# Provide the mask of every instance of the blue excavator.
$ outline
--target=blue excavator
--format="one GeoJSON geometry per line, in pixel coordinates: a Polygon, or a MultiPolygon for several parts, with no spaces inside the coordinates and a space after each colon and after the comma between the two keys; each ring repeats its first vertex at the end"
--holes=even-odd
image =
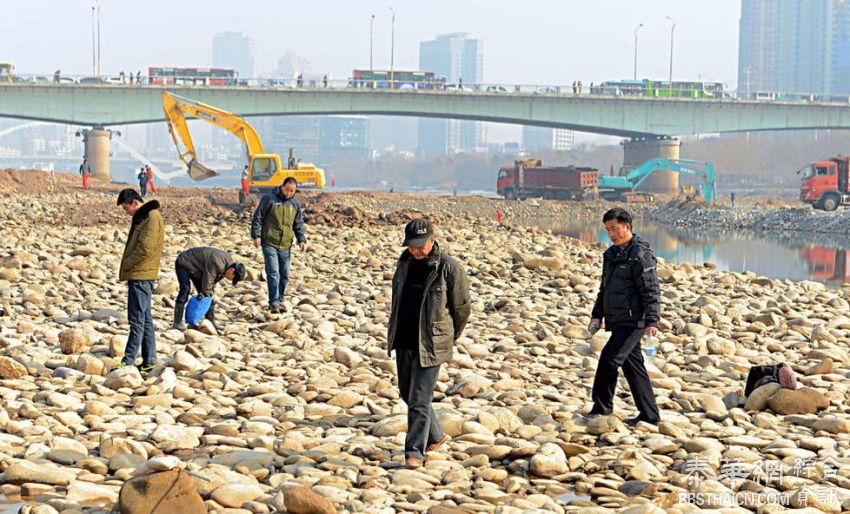
{"type": "Polygon", "coordinates": [[[675,172],[702,177],[704,182],[703,187],[703,198],[708,203],[713,203],[716,199],[716,180],[714,167],[711,162],[682,159],[671,159],[660,158],[649,160],[625,174],[620,176],[598,175],[598,189],[601,196],[606,199],[617,200],[626,198],[629,194],[634,193],[637,189],[653,172],[661,170],[675,172]]]}

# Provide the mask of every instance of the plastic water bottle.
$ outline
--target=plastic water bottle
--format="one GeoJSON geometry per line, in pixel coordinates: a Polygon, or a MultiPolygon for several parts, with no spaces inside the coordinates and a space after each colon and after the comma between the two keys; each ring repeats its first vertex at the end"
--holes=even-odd
{"type": "Polygon", "coordinates": [[[650,365],[654,366],[654,359],[657,353],[657,336],[646,336],[646,342],[643,349],[646,363],[650,365]]]}

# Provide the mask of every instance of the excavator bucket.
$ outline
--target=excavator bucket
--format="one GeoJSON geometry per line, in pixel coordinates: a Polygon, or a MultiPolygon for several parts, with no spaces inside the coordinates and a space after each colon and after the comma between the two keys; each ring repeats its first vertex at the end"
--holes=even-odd
{"type": "Polygon", "coordinates": [[[199,163],[194,159],[189,162],[187,171],[191,178],[196,181],[200,181],[215,177],[219,175],[219,173],[199,163]]]}

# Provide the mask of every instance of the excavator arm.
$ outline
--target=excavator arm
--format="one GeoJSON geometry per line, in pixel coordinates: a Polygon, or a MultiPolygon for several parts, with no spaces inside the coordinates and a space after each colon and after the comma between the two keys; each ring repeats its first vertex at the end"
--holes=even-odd
{"type": "Polygon", "coordinates": [[[181,160],[186,164],[189,175],[195,180],[204,180],[218,175],[218,173],[198,162],[196,150],[188,126],[187,117],[193,117],[229,131],[242,141],[246,148],[248,160],[252,160],[254,156],[265,153],[263,145],[255,129],[243,119],[237,115],[200,102],[181,97],[168,92],[163,92],[163,108],[169,127],[169,132],[177,148],[181,160]]]}
{"type": "Polygon", "coordinates": [[[631,172],[626,178],[634,184],[635,189],[641,185],[654,171],[661,170],[667,170],[689,175],[702,177],[704,182],[703,194],[706,202],[713,203],[716,199],[716,182],[715,171],[711,162],[698,161],[687,159],[668,159],[661,158],[649,160],[631,172]]]}
{"type": "Polygon", "coordinates": [[[649,160],[634,169],[625,176],[599,176],[598,183],[600,189],[608,188],[621,191],[635,190],[654,172],[658,170],[667,170],[679,173],[703,177],[704,181],[704,199],[710,203],[716,201],[716,183],[715,172],[712,163],[685,159],[669,159],[659,158],[649,160]]]}
{"type": "Polygon", "coordinates": [[[296,178],[299,184],[311,185],[318,188],[325,188],[324,171],[310,163],[302,163],[296,160],[291,149],[288,164],[285,169],[278,154],[266,153],[260,137],[254,128],[240,116],[206,104],[172,94],[168,92],[163,92],[163,109],[168,122],[169,130],[181,159],[187,166],[189,175],[196,180],[202,180],[219,175],[197,161],[197,153],[188,128],[187,117],[193,117],[229,131],[245,145],[247,155],[250,186],[252,192],[269,190],[279,186],[289,176],[296,178]]]}

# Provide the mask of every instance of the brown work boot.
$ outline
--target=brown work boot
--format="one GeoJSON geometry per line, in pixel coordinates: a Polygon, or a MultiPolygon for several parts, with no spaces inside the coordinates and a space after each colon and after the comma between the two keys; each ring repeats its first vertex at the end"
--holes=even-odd
{"type": "Polygon", "coordinates": [[[425,451],[428,452],[435,452],[450,440],[448,435],[444,435],[439,441],[434,442],[427,445],[425,451]]]}
{"type": "Polygon", "coordinates": [[[405,464],[408,469],[417,469],[423,466],[423,462],[421,458],[410,456],[412,457],[406,457],[405,464]]]}

